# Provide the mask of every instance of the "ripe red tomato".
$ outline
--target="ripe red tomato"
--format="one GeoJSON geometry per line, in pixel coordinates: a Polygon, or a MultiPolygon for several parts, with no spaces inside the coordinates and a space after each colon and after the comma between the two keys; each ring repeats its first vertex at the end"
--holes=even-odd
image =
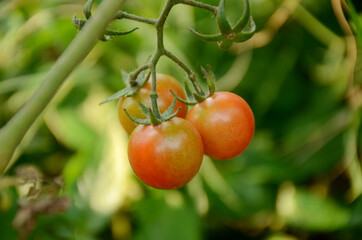
{"type": "MultiPolygon", "coordinates": [[[[118,114],[119,120],[121,124],[128,134],[131,134],[133,130],[137,127],[136,123],[129,119],[129,117],[125,114],[124,109],[126,109],[129,114],[134,117],[142,119],[145,119],[146,117],[139,106],[138,101],[149,107],[151,106],[151,101],[149,95],[151,91],[151,78],[134,96],[128,97],[121,97],[118,104],[118,114]]],[[[181,85],[177,80],[170,76],[165,74],[158,73],[156,76],[156,89],[159,96],[157,100],[160,112],[163,113],[171,104],[174,98],[174,96],[170,93],[170,89],[180,97],[184,99],[185,98],[185,94],[181,85]]],[[[183,118],[186,116],[188,106],[179,101],[176,102],[176,103],[175,112],[179,107],[181,108],[177,116],[183,118]]]]}
{"type": "Polygon", "coordinates": [[[186,119],[193,123],[201,135],[203,142],[205,154],[213,158],[220,159],[227,159],[232,158],[242,153],[248,146],[253,136],[255,127],[255,120],[251,109],[244,99],[237,95],[229,92],[216,92],[210,97],[192,107],[187,114],[186,119]]]}
{"type": "Polygon", "coordinates": [[[186,184],[198,173],[203,157],[203,146],[201,138],[195,127],[189,122],[181,118],[176,117],[155,126],[149,125],[139,125],[133,132],[130,137],[128,148],[128,155],[131,166],[137,177],[146,184],[155,188],[164,189],[174,189],[182,187],[186,184]]]}

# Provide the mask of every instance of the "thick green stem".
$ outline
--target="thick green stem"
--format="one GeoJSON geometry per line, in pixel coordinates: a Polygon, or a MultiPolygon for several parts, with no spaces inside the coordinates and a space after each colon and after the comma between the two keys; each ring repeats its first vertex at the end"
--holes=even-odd
{"type": "Polygon", "coordinates": [[[0,129],[0,174],[4,171],[18,145],[30,127],[54,96],[59,88],[67,77],[72,71],[86,56],[90,51],[97,40],[101,35],[111,20],[113,20],[117,11],[120,10],[125,0],[105,0],[100,6],[96,13],[89,21],[50,70],[41,84],[32,96],[22,108],[11,118],[7,124],[0,129]]]}

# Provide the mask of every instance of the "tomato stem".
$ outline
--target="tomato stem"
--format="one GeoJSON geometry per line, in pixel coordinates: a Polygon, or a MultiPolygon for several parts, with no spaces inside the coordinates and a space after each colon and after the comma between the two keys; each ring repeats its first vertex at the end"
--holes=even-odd
{"type": "Polygon", "coordinates": [[[157,20],[155,19],[153,19],[142,17],[132,14],[127,13],[123,11],[118,11],[116,15],[115,19],[127,19],[143,23],[149,24],[155,26],[157,22],[157,20]]]}
{"type": "Polygon", "coordinates": [[[169,51],[165,50],[165,56],[167,57],[176,63],[187,73],[188,77],[196,91],[200,94],[203,94],[203,91],[200,86],[196,80],[196,74],[189,68],[179,59],[169,51]]]}
{"type": "Polygon", "coordinates": [[[130,86],[134,87],[135,86],[137,85],[137,81],[136,81],[139,74],[146,70],[150,68],[150,65],[148,64],[144,64],[146,65],[143,65],[138,68],[129,75],[129,80],[130,86]]]}
{"type": "Polygon", "coordinates": [[[216,15],[217,14],[217,10],[218,8],[214,6],[209,5],[204,3],[191,0],[179,0],[178,2],[182,4],[188,5],[199,8],[209,11],[214,15],[216,15]]]}

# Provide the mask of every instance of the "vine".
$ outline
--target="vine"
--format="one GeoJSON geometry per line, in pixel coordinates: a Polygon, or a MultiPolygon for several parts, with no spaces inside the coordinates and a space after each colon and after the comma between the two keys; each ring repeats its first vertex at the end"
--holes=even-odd
{"type": "MultiPolygon", "coordinates": [[[[147,119],[137,119],[129,115],[125,109],[126,113],[134,122],[141,124],[151,124],[156,125],[163,121],[168,120],[176,115],[177,111],[172,114],[177,99],[187,104],[194,104],[198,101],[201,101],[214,93],[214,80],[209,77],[213,75],[210,68],[208,73],[203,69],[205,76],[208,80],[210,90],[206,92],[201,88],[196,79],[196,74],[181,60],[171,52],[165,48],[163,39],[164,35],[164,26],[170,12],[175,5],[182,4],[199,8],[210,12],[217,17],[217,21],[220,32],[216,34],[207,35],[190,28],[191,32],[204,41],[216,41],[221,49],[229,49],[234,42],[241,42],[250,38],[255,33],[255,24],[250,14],[250,8],[248,0],[244,0],[244,10],[240,19],[232,27],[225,14],[225,0],[221,0],[218,7],[192,0],[167,0],[158,19],[147,18],[122,11],[118,11],[115,17],[115,20],[127,19],[154,26],[156,30],[157,45],[155,51],[147,62],[129,74],[123,74],[126,81],[127,87],[119,91],[100,103],[102,104],[117,99],[123,96],[131,96],[137,92],[139,88],[145,84],[150,74],[140,74],[149,69],[152,81],[152,87],[150,95],[152,108],[149,109],[140,103],[141,108],[147,117],[147,119]],[[196,92],[188,91],[188,98],[192,101],[185,101],[174,94],[175,100],[168,110],[163,114],[160,113],[157,103],[158,96],[156,90],[156,67],[159,61],[162,56],[169,58],[183,69],[196,92]]],[[[100,40],[107,40],[114,36],[118,36],[128,34],[136,30],[137,28],[124,32],[106,30],[100,40]]],[[[94,0],[88,0],[84,8],[84,14],[87,20],[91,17],[91,8],[94,0]]],[[[76,27],[81,29],[87,21],[85,20],[73,18],[73,22],[76,27]]]]}
{"type": "MultiPolygon", "coordinates": [[[[193,29],[189,30],[204,41],[216,41],[221,49],[227,49],[235,42],[245,41],[255,33],[255,25],[250,13],[249,0],[244,0],[244,10],[240,19],[233,27],[225,16],[225,0],[220,0],[218,7],[192,0],[167,0],[167,1],[158,19],[147,18],[128,13],[121,10],[125,0],[104,0],[93,17],[91,11],[94,0],[88,0],[85,5],[83,11],[86,19],[72,18],[73,23],[81,32],[70,45],[49,71],[42,83],[28,101],[10,120],[5,126],[0,129],[0,173],[4,172],[15,160],[9,164],[12,157],[17,147],[28,130],[50,101],[69,74],[82,61],[92,48],[97,39],[104,41],[109,40],[113,37],[129,34],[139,28],[135,28],[124,32],[107,29],[108,24],[115,20],[127,19],[154,26],[156,30],[157,44],[155,52],[146,63],[128,74],[124,73],[124,79],[127,79],[127,86],[102,102],[103,103],[111,101],[123,96],[130,96],[136,93],[146,82],[150,75],[152,80],[152,90],[150,94],[152,108],[140,106],[148,118],[147,120],[137,119],[130,116],[132,120],[144,124],[157,124],[175,116],[174,109],[177,95],[167,111],[162,114],[159,111],[157,103],[156,80],[156,67],[160,58],[164,56],[176,63],[184,70],[193,86],[195,92],[185,89],[192,105],[193,100],[201,101],[211,94],[213,87],[209,87],[209,91],[205,93],[196,80],[196,74],[176,56],[165,48],[163,38],[164,25],[171,10],[175,5],[182,4],[205,10],[210,12],[217,17],[217,21],[220,32],[213,35],[206,35],[199,33],[193,29]]],[[[209,74],[207,79],[211,79],[214,74],[209,74]]]]}

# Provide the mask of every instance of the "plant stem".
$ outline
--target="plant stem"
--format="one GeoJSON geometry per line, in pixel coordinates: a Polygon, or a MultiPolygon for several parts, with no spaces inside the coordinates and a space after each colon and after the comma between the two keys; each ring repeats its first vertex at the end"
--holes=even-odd
{"type": "Polygon", "coordinates": [[[134,71],[130,74],[130,79],[129,79],[131,87],[132,86],[138,85],[137,84],[136,80],[139,74],[149,68],[150,68],[150,64],[145,64],[141,66],[134,71]]]}
{"type": "Polygon", "coordinates": [[[61,56],[52,67],[41,84],[24,106],[11,118],[7,124],[0,129],[0,174],[4,171],[18,145],[30,127],[54,96],[64,81],[73,70],[88,54],[111,20],[113,20],[116,13],[122,6],[125,0],[105,0],[100,6],[97,12],[89,21],[61,56]]]}
{"type": "Polygon", "coordinates": [[[155,25],[157,34],[157,44],[156,51],[152,58],[150,65],[152,80],[152,86],[150,95],[152,107],[152,110],[156,117],[156,118],[161,119],[161,114],[158,107],[157,101],[158,95],[156,89],[156,66],[161,56],[164,55],[165,49],[164,50],[163,35],[164,25],[167,18],[172,8],[176,3],[176,0],[168,0],[160,16],[155,25]]]}
{"type": "Polygon", "coordinates": [[[191,6],[200,8],[211,12],[216,16],[217,14],[217,9],[218,9],[217,7],[206,4],[199,2],[191,0],[179,0],[178,2],[186,5],[190,5],[191,6]]]}
{"type": "Polygon", "coordinates": [[[127,13],[122,11],[118,11],[116,15],[115,19],[121,19],[123,18],[140,22],[148,24],[155,26],[157,22],[157,20],[148,18],[142,17],[132,14],[127,13]]]}
{"type": "Polygon", "coordinates": [[[157,45],[156,50],[149,64],[146,64],[138,68],[132,75],[130,79],[131,86],[136,76],[141,72],[147,68],[151,68],[152,83],[152,87],[150,95],[151,100],[152,110],[157,119],[158,118],[161,119],[161,114],[159,111],[157,101],[158,96],[156,86],[156,66],[161,56],[165,55],[179,65],[187,74],[195,89],[198,94],[203,94],[203,92],[196,80],[196,76],[194,72],[190,69],[180,60],[174,55],[170,52],[165,49],[163,39],[164,29],[164,25],[169,14],[172,8],[176,5],[180,3],[197,7],[210,11],[216,14],[217,8],[213,6],[194,1],[186,0],[168,0],[165,5],[158,19],[157,20],[146,18],[140,17],[132,14],[128,14],[121,11],[117,12],[117,18],[126,18],[137,21],[153,25],[156,29],[157,41],[157,45]]]}
{"type": "Polygon", "coordinates": [[[183,63],[183,62],[170,52],[166,50],[165,51],[164,55],[169,58],[180,66],[187,74],[189,79],[193,85],[193,86],[198,94],[203,94],[203,91],[196,80],[196,74],[183,63]]]}

